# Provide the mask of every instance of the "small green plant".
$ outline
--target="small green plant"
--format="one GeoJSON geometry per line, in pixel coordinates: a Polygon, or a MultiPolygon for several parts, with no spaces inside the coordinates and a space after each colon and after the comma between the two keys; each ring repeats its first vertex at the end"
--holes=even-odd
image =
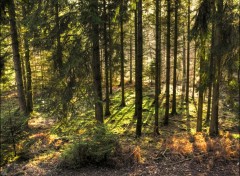
{"type": "Polygon", "coordinates": [[[63,153],[61,157],[62,161],[60,165],[62,167],[77,168],[85,166],[89,164],[99,165],[103,165],[107,164],[108,160],[112,157],[116,155],[116,151],[119,149],[119,145],[117,136],[114,134],[110,132],[102,125],[98,125],[92,130],[78,137],[77,142],[75,142],[69,146],[68,147],[63,153]]]}

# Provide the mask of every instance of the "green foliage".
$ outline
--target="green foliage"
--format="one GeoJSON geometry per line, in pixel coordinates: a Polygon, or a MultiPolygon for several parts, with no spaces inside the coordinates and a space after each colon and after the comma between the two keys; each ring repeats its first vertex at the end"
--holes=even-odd
{"type": "Polygon", "coordinates": [[[77,141],[72,144],[63,152],[61,165],[62,167],[77,168],[90,164],[103,165],[113,156],[114,156],[117,149],[119,148],[118,139],[116,135],[112,133],[102,125],[97,125],[93,130],[89,131],[85,134],[79,136],[77,140],[77,141]]]}
{"type": "Polygon", "coordinates": [[[3,115],[0,120],[1,122],[0,132],[1,136],[0,139],[1,139],[0,143],[1,147],[0,156],[0,165],[6,164],[9,161],[13,160],[17,155],[19,151],[18,150],[17,145],[18,141],[22,139],[24,136],[24,130],[26,127],[27,123],[27,119],[24,117],[22,117],[16,110],[14,113],[9,111],[9,112],[5,114],[1,114],[3,115]]]}
{"type": "Polygon", "coordinates": [[[213,15],[211,2],[208,0],[203,0],[198,9],[198,12],[195,17],[195,23],[192,29],[191,33],[191,37],[194,38],[203,37],[207,35],[209,31],[209,24],[212,18],[212,14],[213,15]]]}

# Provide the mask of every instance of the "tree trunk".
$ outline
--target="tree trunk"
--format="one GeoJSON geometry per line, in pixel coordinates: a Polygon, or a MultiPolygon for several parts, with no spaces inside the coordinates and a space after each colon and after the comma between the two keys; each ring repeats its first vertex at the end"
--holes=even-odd
{"type": "Polygon", "coordinates": [[[129,55],[130,59],[130,78],[129,83],[132,84],[132,28],[129,30],[131,30],[130,33],[130,57],[129,55]]]}
{"type": "Polygon", "coordinates": [[[190,71],[190,0],[188,0],[188,9],[187,24],[187,73],[186,88],[186,100],[187,106],[188,108],[189,96],[189,87],[190,71]]]}
{"type": "Polygon", "coordinates": [[[183,107],[183,105],[186,89],[186,53],[185,42],[186,44],[185,39],[185,31],[184,29],[183,38],[183,53],[182,68],[182,88],[181,103],[183,107]]]}
{"type": "Polygon", "coordinates": [[[107,19],[106,4],[106,0],[104,0],[104,29],[104,49],[105,65],[105,84],[106,88],[105,86],[106,101],[105,112],[105,116],[109,116],[111,114],[109,109],[110,107],[109,89],[109,78],[108,74],[109,72],[108,57],[109,57],[108,50],[107,32],[107,19]]]}
{"type": "Polygon", "coordinates": [[[26,103],[24,91],[22,75],[21,64],[20,56],[19,51],[19,47],[18,34],[17,32],[15,8],[14,0],[9,0],[8,8],[9,10],[10,28],[11,38],[12,42],[13,60],[14,64],[15,76],[17,87],[18,99],[19,103],[20,111],[24,113],[27,113],[26,103]]]}
{"type": "Polygon", "coordinates": [[[95,117],[98,122],[103,123],[103,114],[102,95],[101,76],[100,62],[100,58],[99,39],[99,27],[98,23],[93,19],[95,18],[99,18],[98,9],[98,0],[93,0],[91,4],[92,25],[92,42],[93,52],[92,63],[93,75],[95,94],[95,117]]]}
{"type": "Polygon", "coordinates": [[[142,85],[142,75],[143,57],[143,48],[142,23],[142,0],[139,0],[138,3],[138,33],[137,31],[138,37],[138,47],[137,51],[138,51],[136,63],[136,72],[135,70],[136,78],[135,90],[136,92],[136,103],[135,101],[136,111],[137,123],[136,132],[136,136],[139,137],[141,136],[142,124],[142,85]]]}
{"type": "MultiPolygon", "coordinates": [[[[32,87],[32,75],[30,61],[30,53],[28,39],[28,35],[27,31],[24,35],[24,44],[25,58],[25,62],[26,78],[26,103],[28,113],[33,111],[33,104],[32,87]]],[[[22,9],[23,11],[23,17],[26,18],[26,13],[27,13],[25,8],[24,5],[22,9]]]]}
{"type": "Polygon", "coordinates": [[[203,104],[203,99],[204,101],[203,96],[204,91],[203,82],[203,78],[205,73],[204,72],[204,65],[203,61],[204,63],[205,53],[205,42],[203,41],[201,41],[201,45],[200,62],[200,78],[199,80],[200,84],[199,91],[198,106],[198,110],[197,123],[197,127],[196,131],[199,132],[203,131],[202,130],[202,120],[203,104]]]}
{"type": "Polygon", "coordinates": [[[195,48],[194,55],[195,53],[194,57],[194,61],[193,72],[194,76],[193,74],[193,87],[192,90],[193,88],[192,93],[192,98],[194,102],[195,96],[195,89],[196,75],[196,67],[197,53],[197,45],[195,42],[195,48]]]}
{"type": "Polygon", "coordinates": [[[167,0],[167,50],[166,67],[166,105],[165,110],[164,125],[168,125],[169,115],[169,100],[170,94],[169,90],[170,86],[170,46],[171,48],[170,43],[170,22],[171,24],[170,17],[170,0],[167,0]]]}
{"type": "MultiPolygon", "coordinates": [[[[215,35],[214,33],[215,23],[213,19],[212,26],[212,30],[211,45],[211,53],[210,57],[209,70],[209,76],[208,91],[208,98],[207,113],[206,120],[206,124],[209,124],[211,112],[211,108],[212,94],[212,90],[213,74],[212,76],[213,72],[213,58],[214,50],[213,52],[214,44],[214,35],[215,35]]],[[[213,8],[215,8],[214,5],[213,8]]]]}
{"type": "Polygon", "coordinates": [[[171,114],[174,115],[178,114],[177,113],[176,108],[176,93],[177,85],[176,87],[177,79],[177,59],[178,43],[178,6],[179,4],[178,0],[175,0],[175,17],[174,32],[175,32],[174,35],[174,61],[173,78],[173,93],[172,106],[172,110],[171,114]]]}
{"type": "Polygon", "coordinates": [[[123,0],[121,0],[120,16],[120,23],[121,33],[120,31],[121,35],[121,86],[122,92],[121,105],[119,105],[123,107],[127,104],[125,104],[124,85],[125,87],[124,78],[124,38],[123,23],[123,2],[124,4],[123,0]]]}
{"type": "MultiPolygon", "coordinates": [[[[134,21],[135,37],[135,70],[136,71],[137,70],[136,66],[137,68],[138,51],[138,3],[136,0],[136,9],[134,11],[134,21]]],[[[134,117],[136,117],[137,112],[136,99],[135,97],[135,110],[134,117]]],[[[136,87],[137,73],[135,71],[135,83],[135,87],[136,87]]]]}
{"type": "Polygon", "coordinates": [[[216,22],[216,28],[214,38],[214,53],[213,66],[214,64],[213,73],[213,88],[212,107],[212,113],[211,117],[210,126],[209,132],[211,136],[215,136],[219,134],[218,129],[218,114],[219,94],[219,85],[221,78],[221,64],[222,56],[220,52],[221,52],[222,34],[222,24],[223,4],[223,0],[216,0],[217,2],[217,10],[216,12],[217,18],[215,18],[216,22]]]}
{"type": "Polygon", "coordinates": [[[159,26],[160,24],[159,29],[159,86],[158,84],[159,92],[158,90],[159,95],[161,94],[162,80],[162,36],[161,25],[162,24],[161,20],[162,22],[161,17],[162,17],[161,14],[161,10],[162,4],[161,6],[162,0],[159,0],[159,26]]]}
{"type": "MultiPolygon", "coordinates": [[[[112,47],[112,38],[111,33],[112,35],[111,24],[111,15],[109,15],[108,19],[109,31],[108,35],[109,41],[109,76],[110,78],[109,83],[110,91],[109,89],[109,94],[112,94],[113,93],[112,89],[113,85],[112,82],[113,78],[112,73],[112,52],[113,54],[112,47]]],[[[110,11],[110,5],[109,7],[109,13],[110,11]]],[[[109,0],[109,4],[110,4],[110,0],[109,0]]]]}
{"type": "Polygon", "coordinates": [[[159,84],[159,58],[160,54],[159,45],[159,0],[156,0],[156,47],[155,65],[155,120],[154,133],[155,135],[159,135],[159,124],[158,126],[159,120],[158,121],[159,116],[159,84]]]}

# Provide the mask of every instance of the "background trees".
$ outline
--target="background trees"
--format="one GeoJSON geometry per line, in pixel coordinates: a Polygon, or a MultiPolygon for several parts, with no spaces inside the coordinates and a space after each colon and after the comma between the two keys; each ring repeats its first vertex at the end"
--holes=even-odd
{"type": "Polygon", "coordinates": [[[133,126],[137,136],[139,137],[146,132],[148,127],[157,135],[165,125],[172,124],[177,116],[183,118],[186,126],[200,132],[209,128],[210,135],[219,135],[219,120],[223,116],[217,112],[225,108],[230,109],[233,114],[239,111],[238,103],[234,94],[239,88],[239,44],[237,4],[235,1],[211,0],[197,0],[193,1],[185,0],[128,1],[122,0],[114,1],[110,0],[72,1],[68,0],[48,1],[12,1],[1,1],[1,43],[0,64],[2,83],[5,87],[3,92],[17,92],[18,104],[11,108],[18,113],[18,106],[21,112],[28,113],[42,112],[62,123],[70,124],[71,120],[78,119],[74,124],[86,118],[91,117],[83,126],[89,123],[106,122],[105,126],[112,124],[119,124],[117,118],[119,114],[124,118],[133,115],[132,107],[136,118],[126,122],[121,126],[133,126]],[[185,119],[185,115],[192,118],[192,123],[185,119]],[[198,96],[198,100],[194,101],[194,97],[198,96]],[[150,108],[154,103],[154,111],[150,108]],[[172,110],[170,117],[169,113],[170,107],[172,110]],[[182,104],[179,103],[182,95],[182,104]],[[116,104],[121,105],[119,110],[116,104]],[[205,111],[207,101],[207,114],[205,111]],[[191,102],[191,91],[193,89],[191,102]],[[206,124],[202,124],[205,119],[206,124]]]}

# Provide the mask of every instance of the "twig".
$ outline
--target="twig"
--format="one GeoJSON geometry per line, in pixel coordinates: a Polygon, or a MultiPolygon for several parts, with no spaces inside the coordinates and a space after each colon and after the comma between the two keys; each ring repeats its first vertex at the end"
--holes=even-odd
{"type": "Polygon", "coordinates": [[[194,158],[186,158],[188,159],[181,160],[181,161],[170,164],[171,165],[173,165],[185,162],[186,161],[192,160],[194,158]]]}

